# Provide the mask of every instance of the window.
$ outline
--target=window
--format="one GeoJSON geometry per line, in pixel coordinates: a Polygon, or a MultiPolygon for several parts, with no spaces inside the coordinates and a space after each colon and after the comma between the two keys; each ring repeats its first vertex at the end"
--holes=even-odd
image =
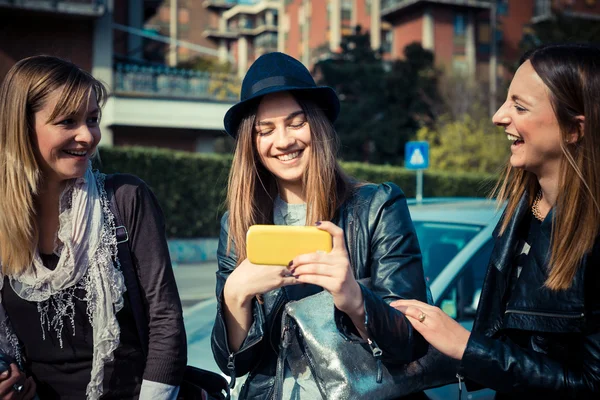
{"type": "MultiPolygon", "coordinates": [[[[490,257],[493,247],[493,241],[491,237],[463,268],[456,278],[448,287],[439,300],[436,299],[436,304],[447,314],[460,322],[472,323],[480,299],[483,282],[485,278],[490,257]]],[[[471,330],[471,325],[466,327],[471,330]]]]}
{"type": "Polygon", "coordinates": [[[476,225],[454,224],[451,223],[414,221],[414,223],[422,254],[423,254],[423,264],[426,280],[431,283],[454,257],[483,227],[476,225]]]}

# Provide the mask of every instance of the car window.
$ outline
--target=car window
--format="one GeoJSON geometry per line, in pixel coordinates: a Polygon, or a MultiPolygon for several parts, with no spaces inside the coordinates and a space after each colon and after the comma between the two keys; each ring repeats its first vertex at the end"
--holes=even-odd
{"type": "Polygon", "coordinates": [[[483,227],[475,225],[458,224],[435,222],[414,221],[414,223],[419,243],[423,257],[423,266],[427,282],[431,283],[454,257],[483,227]]]}
{"type": "Polygon", "coordinates": [[[442,294],[437,304],[443,311],[460,322],[469,321],[474,319],[476,310],[480,300],[481,290],[486,273],[490,257],[493,247],[493,240],[490,238],[485,244],[468,262],[454,280],[442,294]]]}

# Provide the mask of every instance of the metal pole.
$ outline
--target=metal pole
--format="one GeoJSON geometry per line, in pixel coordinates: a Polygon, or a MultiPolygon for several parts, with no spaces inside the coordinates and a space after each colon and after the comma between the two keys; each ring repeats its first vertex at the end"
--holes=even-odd
{"type": "Polygon", "coordinates": [[[416,201],[419,206],[422,202],[423,196],[423,170],[418,168],[417,172],[416,191],[416,201]]]}
{"type": "Polygon", "coordinates": [[[490,54],[489,69],[490,67],[489,88],[490,92],[489,97],[489,111],[490,117],[494,115],[497,110],[496,102],[497,92],[497,44],[496,40],[497,20],[497,5],[495,0],[490,1],[490,29],[491,33],[490,54]]]}
{"type": "Polygon", "coordinates": [[[170,0],[170,22],[169,26],[170,36],[169,56],[168,61],[169,66],[176,67],[178,62],[177,58],[177,54],[178,18],[178,0],[170,0]]]}

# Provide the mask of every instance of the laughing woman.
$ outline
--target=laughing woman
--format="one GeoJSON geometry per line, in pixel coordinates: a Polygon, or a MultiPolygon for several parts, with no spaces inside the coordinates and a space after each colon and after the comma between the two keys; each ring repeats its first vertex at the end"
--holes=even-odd
{"type": "Polygon", "coordinates": [[[186,362],[186,344],[181,307],[168,252],[162,214],[154,195],[142,181],[132,176],[117,174],[107,176],[91,169],[90,159],[96,151],[101,135],[99,126],[100,110],[107,92],[101,83],[72,63],[51,56],[35,56],[20,61],[9,71],[0,87],[0,283],[0,351],[15,358],[9,373],[0,377],[0,399],[30,399],[36,390],[41,399],[138,399],[176,399],[186,362]],[[114,200],[128,232],[129,245],[147,310],[149,339],[148,349],[142,348],[118,259],[115,220],[104,185],[110,181],[114,190],[114,200]]]}
{"type": "Polygon", "coordinates": [[[509,203],[496,231],[496,241],[483,287],[477,315],[471,334],[439,309],[417,301],[398,301],[393,304],[406,314],[431,345],[447,355],[461,361],[461,373],[467,380],[469,388],[487,387],[497,391],[497,398],[516,399],[542,398],[549,399],[600,399],[600,104],[597,99],[600,88],[600,48],[586,45],[550,45],[533,51],[525,56],[511,83],[507,99],[492,119],[495,124],[503,127],[511,143],[511,155],[506,175],[499,183],[498,200],[509,203]]]}
{"type": "MultiPolygon", "coordinates": [[[[224,119],[227,132],[237,140],[228,189],[228,211],[222,220],[218,256],[217,288],[218,312],[212,336],[213,353],[220,368],[233,378],[249,374],[239,393],[242,399],[270,399],[274,387],[282,308],[288,301],[301,299],[324,289],[332,293],[339,330],[347,333],[360,335],[382,350],[384,360],[406,363],[422,355],[426,347],[404,316],[388,305],[391,300],[414,297],[426,302],[426,291],[419,247],[404,195],[395,184],[358,184],[345,176],[335,159],[337,139],[333,124],[339,110],[339,100],[332,88],[316,86],[308,70],[298,61],[282,53],[269,53],[261,57],[251,66],[242,84],[242,101],[231,108],[224,119]],[[333,236],[333,250],[326,254],[308,254],[296,257],[288,266],[253,265],[246,257],[246,231],[253,224],[300,225],[316,225],[333,236]],[[356,281],[363,278],[370,278],[369,290],[356,281]]],[[[321,398],[314,380],[287,367],[283,384],[285,391],[301,399],[321,398]]]]}

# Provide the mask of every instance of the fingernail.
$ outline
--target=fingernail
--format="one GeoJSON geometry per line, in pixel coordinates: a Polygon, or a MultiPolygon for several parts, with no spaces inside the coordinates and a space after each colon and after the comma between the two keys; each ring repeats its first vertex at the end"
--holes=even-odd
{"type": "Polygon", "coordinates": [[[287,266],[289,269],[293,264],[293,260],[289,262],[287,266]]]}
{"type": "Polygon", "coordinates": [[[296,277],[296,280],[299,276],[300,275],[294,274],[293,275],[295,279],[296,277]]]}
{"type": "Polygon", "coordinates": [[[3,378],[8,376],[9,373],[10,372],[7,371],[3,372],[1,375],[0,373],[0,377],[1,377],[3,378]]]}
{"type": "Polygon", "coordinates": [[[321,221],[317,221],[315,224],[316,226],[320,226],[322,222],[321,221]]]}

